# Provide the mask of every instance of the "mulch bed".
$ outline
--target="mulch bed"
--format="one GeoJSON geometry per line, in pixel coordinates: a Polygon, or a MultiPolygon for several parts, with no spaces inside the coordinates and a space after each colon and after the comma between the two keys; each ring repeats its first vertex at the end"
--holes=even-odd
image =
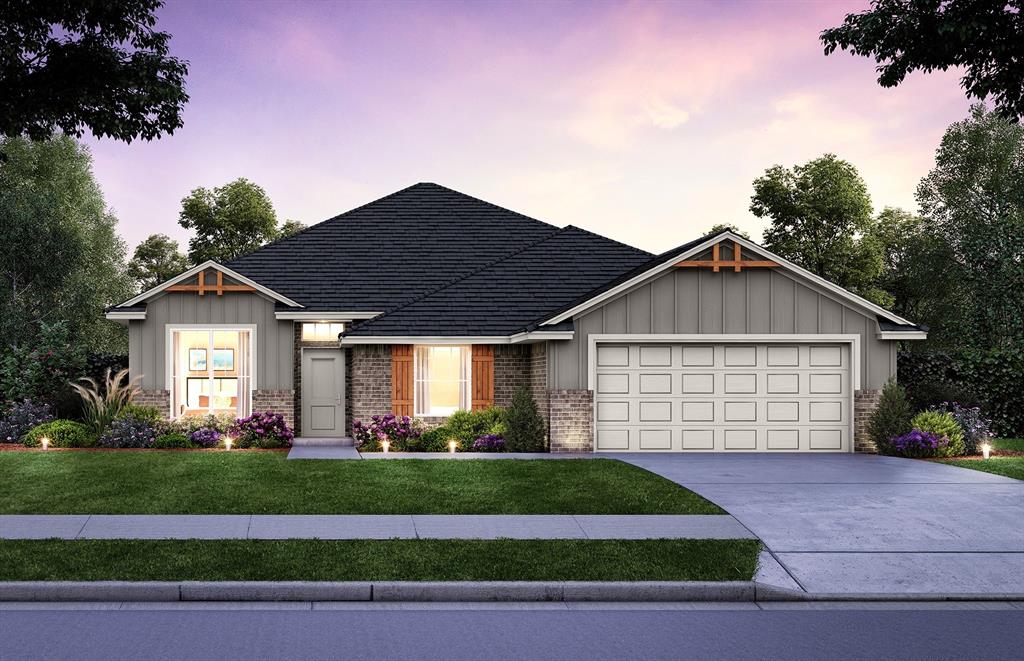
{"type": "MultiPolygon", "coordinates": [[[[58,448],[52,447],[44,451],[46,452],[165,452],[225,452],[224,448],[168,448],[164,449],[144,448],[58,448]]],[[[0,452],[44,452],[41,448],[27,447],[21,444],[0,443],[0,452]]],[[[229,452],[287,452],[291,448],[234,448],[229,452]]]]}

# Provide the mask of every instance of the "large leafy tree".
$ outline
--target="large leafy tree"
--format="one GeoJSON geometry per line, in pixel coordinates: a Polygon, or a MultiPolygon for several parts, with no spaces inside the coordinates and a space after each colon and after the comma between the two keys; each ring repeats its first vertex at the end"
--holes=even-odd
{"type": "Polygon", "coordinates": [[[748,233],[740,229],[735,225],[731,223],[715,223],[705,234],[707,235],[716,233],[727,230],[744,238],[751,239],[748,233]]]}
{"type": "Polygon", "coordinates": [[[182,201],[179,223],[183,228],[194,230],[195,236],[190,239],[188,256],[194,265],[209,260],[225,262],[253,250],[279,237],[276,216],[272,203],[263,188],[241,177],[223,186],[210,189],[201,187],[194,190],[182,201]]]}
{"type": "MultiPolygon", "coordinates": [[[[937,149],[935,167],[919,184],[917,196],[928,232],[949,248],[949,257],[943,266],[959,287],[957,294],[963,302],[960,316],[945,320],[950,332],[959,335],[961,345],[984,349],[1024,347],[1024,128],[979,105],[972,108],[971,117],[950,126],[937,149]]],[[[936,296],[950,296],[949,292],[936,291],[936,296]]]]}
{"type": "Polygon", "coordinates": [[[163,234],[155,234],[150,236],[137,246],[127,267],[127,273],[136,283],[139,291],[146,291],[180,273],[188,268],[188,260],[180,251],[177,242],[163,234]]]}
{"type": "Polygon", "coordinates": [[[757,217],[770,219],[770,226],[765,230],[763,242],[768,249],[814,273],[882,305],[891,304],[891,298],[873,284],[882,270],[882,256],[876,242],[860,238],[872,226],[871,203],[865,184],[854,166],[831,153],[804,164],[788,168],[774,165],[755,181],[750,209],[757,217]]]}
{"type": "Polygon", "coordinates": [[[0,134],[8,136],[26,135],[34,139],[45,139],[58,129],[67,135],[80,136],[86,127],[98,137],[106,136],[129,142],[135,138],[152,139],[182,126],[181,114],[188,97],[183,86],[188,63],[169,55],[169,34],[155,30],[156,11],[163,3],[159,0],[0,0],[0,104],[0,134]]]}
{"type": "Polygon", "coordinates": [[[958,67],[963,70],[961,83],[968,96],[982,100],[990,97],[997,108],[1005,117],[1018,118],[1024,115],[1024,0],[873,0],[869,10],[846,16],[842,25],[823,31],[820,37],[827,55],[838,49],[877,59],[878,83],[884,87],[894,87],[901,83],[908,73],[918,70],[928,72],[958,67]]]}
{"type": "Polygon", "coordinates": [[[42,326],[61,322],[78,345],[94,351],[122,352],[124,348],[124,328],[103,319],[102,308],[129,297],[132,287],[124,266],[126,247],[116,233],[116,219],[108,210],[91,169],[91,158],[87,149],[68,136],[58,136],[46,141],[33,142],[20,137],[0,140],[0,260],[0,344],[10,352],[34,341],[42,326]]]}
{"type": "Polygon", "coordinates": [[[296,220],[286,220],[281,226],[278,233],[278,238],[285,238],[293,235],[306,229],[308,227],[303,223],[296,220]]]}

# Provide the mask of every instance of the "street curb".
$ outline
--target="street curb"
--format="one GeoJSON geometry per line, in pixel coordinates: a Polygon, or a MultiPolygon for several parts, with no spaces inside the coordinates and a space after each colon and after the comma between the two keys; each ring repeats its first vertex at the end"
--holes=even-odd
{"type": "Polygon", "coordinates": [[[103,581],[99,582],[27,581],[23,582],[0,582],[0,602],[126,601],[131,602],[261,601],[438,602],[569,602],[592,601],[617,602],[680,602],[855,601],[859,602],[914,601],[1023,601],[1024,594],[917,593],[899,594],[808,593],[750,581],[724,582],[564,582],[558,581],[512,582],[154,582],[103,581]]]}

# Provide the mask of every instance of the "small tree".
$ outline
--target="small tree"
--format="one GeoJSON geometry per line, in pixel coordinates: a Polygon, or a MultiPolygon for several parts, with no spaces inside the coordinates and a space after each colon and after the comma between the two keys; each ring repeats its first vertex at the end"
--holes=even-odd
{"type": "Polygon", "coordinates": [[[876,445],[879,454],[893,454],[891,439],[907,432],[911,429],[911,421],[913,414],[905,389],[893,379],[887,382],[883,388],[878,405],[870,418],[867,429],[869,437],[876,445]]]}
{"type": "Polygon", "coordinates": [[[511,404],[506,413],[506,428],[505,439],[506,447],[509,452],[543,452],[545,448],[545,426],[531,392],[527,387],[521,386],[515,393],[511,404]]]}

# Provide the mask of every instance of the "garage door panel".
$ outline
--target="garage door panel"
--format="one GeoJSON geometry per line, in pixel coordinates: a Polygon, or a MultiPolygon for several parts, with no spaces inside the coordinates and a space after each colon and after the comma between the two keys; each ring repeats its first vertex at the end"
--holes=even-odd
{"type": "Polygon", "coordinates": [[[848,450],[850,445],[850,355],[849,346],[823,343],[765,344],[621,344],[597,346],[595,371],[596,449],[600,451],[681,451],[688,452],[739,451],[775,452],[848,450]]]}

